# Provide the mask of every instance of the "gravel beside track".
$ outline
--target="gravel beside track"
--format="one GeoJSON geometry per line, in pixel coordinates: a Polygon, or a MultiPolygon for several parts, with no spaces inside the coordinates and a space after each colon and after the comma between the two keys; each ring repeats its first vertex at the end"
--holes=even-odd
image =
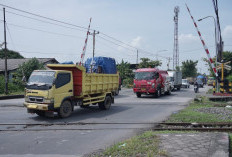
{"type": "Polygon", "coordinates": [[[219,107],[210,107],[208,108],[204,108],[192,109],[195,111],[205,113],[218,115],[218,119],[219,118],[223,120],[225,120],[232,119],[232,109],[219,107]]]}

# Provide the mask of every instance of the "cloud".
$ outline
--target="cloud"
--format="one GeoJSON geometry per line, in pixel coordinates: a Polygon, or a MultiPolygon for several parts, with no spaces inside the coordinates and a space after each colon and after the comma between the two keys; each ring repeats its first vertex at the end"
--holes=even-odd
{"type": "Polygon", "coordinates": [[[225,38],[231,38],[232,36],[232,25],[227,25],[222,32],[222,36],[225,38]]]}
{"type": "Polygon", "coordinates": [[[188,43],[197,42],[195,41],[199,40],[197,36],[195,36],[192,34],[180,34],[179,39],[180,43],[188,43]]]}
{"type": "MultiPolygon", "coordinates": [[[[142,37],[138,36],[135,38],[131,40],[133,41],[129,42],[129,45],[134,46],[132,47],[140,48],[142,44],[142,40],[143,42],[142,37]]],[[[121,51],[125,50],[125,47],[129,49],[134,50],[134,49],[125,44],[119,44],[123,46],[118,46],[118,50],[121,51]]]]}
{"type": "Polygon", "coordinates": [[[135,47],[140,47],[141,46],[142,38],[143,37],[137,36],[136,38],[132,39],[132,42],[130,44],[135,47]]]}

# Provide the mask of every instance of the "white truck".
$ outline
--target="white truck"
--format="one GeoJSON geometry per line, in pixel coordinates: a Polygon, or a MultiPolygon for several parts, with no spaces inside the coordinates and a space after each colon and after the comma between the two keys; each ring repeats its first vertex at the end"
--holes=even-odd
{"type": "Polygon", "coordinates": [[[182,83],[182,72],[178,71],[168,71],[168,74],[170,78],[171,85],[171,89],[174,90],[176,88],[178,90],[180,90],[182,83]]]}

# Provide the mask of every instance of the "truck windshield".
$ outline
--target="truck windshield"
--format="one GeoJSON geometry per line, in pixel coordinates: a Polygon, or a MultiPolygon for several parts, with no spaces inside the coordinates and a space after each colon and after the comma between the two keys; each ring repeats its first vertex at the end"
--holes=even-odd
{"type": "Polygon", "coordinates": [[[135,75],[135,79],[138,80],[150,80],[155,78],[155,72],[136,72],[135,75]]]}
{"type": "Polygon", "coordinates": [[[32,73],[28,81],[27,86],[28,87],[32,87],[36,86],[37,87],[41,86],[45,86],[49,87],[52,86],[53,82],[55,78],[55,72],[53,71],[36,71],[32,73]]]}

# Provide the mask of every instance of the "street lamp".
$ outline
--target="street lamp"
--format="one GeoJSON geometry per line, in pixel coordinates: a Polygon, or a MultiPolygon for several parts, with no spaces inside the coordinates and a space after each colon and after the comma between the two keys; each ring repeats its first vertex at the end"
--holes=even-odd
{"type": "Polygon", "coordinates": [[[218,53],[217,40],[217,36],[216,25],[216,21],[214,17],[212,16],[207,16],[205,17],[200,19],[197,21],[201,21],[207,18],[213,18],[214,22],[215,30],[215,45],[216,53],[215,51],[216,55],[216,67],[217,65],[217,57],[218,53]]]}

